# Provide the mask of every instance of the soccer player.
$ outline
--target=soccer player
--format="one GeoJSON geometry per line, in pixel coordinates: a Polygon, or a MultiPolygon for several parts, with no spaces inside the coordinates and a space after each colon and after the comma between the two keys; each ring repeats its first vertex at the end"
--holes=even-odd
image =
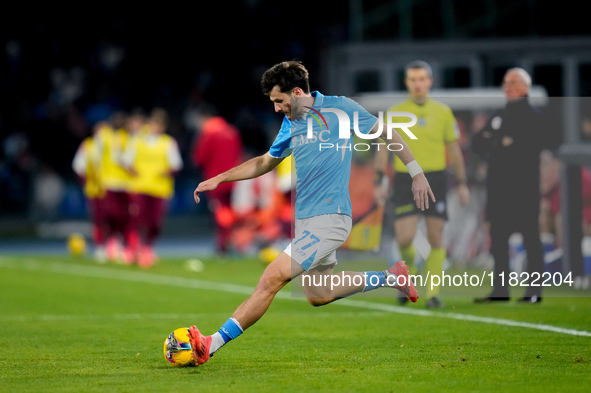
{"type": "Polygon", "coordinates": [[[140,245],[137,250],[137,255],[127,257],[131,260],[136,260],[139,266],[145,268],[152,266],[156,258],[153,248],[155,241],[160,233],[164,218],[167,211],[168,203],[174,192],[174,176],[182,169],[183,163],[176,140],[171,136],[164,133],[168,123],[168,115],[165,110],[158,108],[153,110],[150,116],[146,133],[138,133],[130,141],[122,158],[124,167],[132,174],[130,189],[135,193],[139,210],[137,224],[140,245]]]}
{"type": "MultiPolygon", "coordinates": [[[[356,118],[358,131],[366,134],[386,129],[380,121],[355,102],[345,97],[325,96],[317,91],[310,92],[308,72],[301,62],[295,61],[278,63],[264,73],[261,82],[263,92],[273,103],[275,111],[285,116],[277,137],[268,152],[199,184],[194,193],[195,201],[199,203],[201,193],[213,190],[222,183],[254,178],[272,170],[287,156],[292,155],[297,175],[295,211],[295,235],[292,241],[280,255],[267,266],[252,295],[239,306],[219,331],[210,336],[203,336],[195,326],[190,327],[191,345],[197,365],[203,364],[221,347],[258,321],[266,311],[277,292],[294,278],[303,274],[314,279],[302,280],[303,289],[310,305],[321,306],[357,293],[369,291],[384,286],[393,287],[402,292],[413,302],[417,300],[417,292],[408,275],[408,268],[401,260],[388,270],[367,272],[340,272],[340,285],[331,286],[313,285],[324,280],[330,282],[336,263],[336,250],[348,237],[352,224],[348,186],[352,155],[349,138],[339,139],[339,119],[332,113],[325,113],[322,121],[307,121],[311,113],[322,114],[322,109],[344,111],[352,119],[356,118]],[[307,138],[308,125],[312,127],[313,138],[307,138]],[[321,149],[320,142],[330,145],[334,148],[321,149]]],[[[397,154],[408,167],[413,178],[412,188],[417,206],[422,209],[429,208],[429,197],[435,201],[427,180],[404,142],[394,130],[391,140],[405,146],[397,154]]]]}
{"type": "Polygon", "coordinates": [[[108,126],[101,129],[96,138],[97,152],[100,163],[99,169],[101,185],[105,190],[104,204],[106,221],[108,230],[107,235],[107,256],[110,261],[118,260],[122,256],[125,263],[132,263],[134,256],[139,245],[139,239],[136,226],[138,211],[135,195],[130,189],[132,175],[122,166],[122,157],[131,135],[142,131],[145,121],[145,117],[142,111],[135,111],[127,117],[124,128],[114,129],[108,126]],[[125,245],[125,249],[120,254],[120,239],[125,245]]]}
{"type": "Polygon", "coordinates": [[[77,150],[72,162],[72,167],[74,171],[83,185],[83,192],[87,203],[87,207],[90,213],[92,228],[92,237],[95,249],[94,251],[95,257],[98,262],[103,263],[107,261],[105,242],[105,229],[103,199],[105,193],[99,181],[98,161],[96,151],[94,136],[99,133],[102,128],[108,126],[104,123],[100,122],[95,125],[93,129],[93,135],[85,138],[81,143],[77,150]]]}
{"type": "MultiPolygon", "coordinates": [[[[410,63],[405,67],[405,82],[409,95],[408,100],[392,107],[388,111],[404,111],[416,114],[417,124],[410,129],[419,138],[413,141],[404,132],[401,136],[411,149],[417,161],[421,165],[438,202],[421,212],[415,205],[410,187],[410,178],[407,174],[408,170],[399,157],[394,158],[395,175],[393,185],[393,199],[395,206],[394,228],[396,240],[402,257],[409,265],[410,269],[414,269],[415,252],[413,241],[415,237],[420,214],[424,214],[428,240],[432,248],[425,262],[425,270],[433,274],[441,274],[443,263],[446,257],[446,251],[442,240],[444,227],[447,216],[446,196],[447,192],[447,177],[446,173],[447,161],[446,152],[455,175],[459,199],[462,205],[468,204],[470,194],[466,181],[466,174],[463,156],[458,142],[460,135],[456,120],[451,110],[448,106],[429,97],[429,93],[432,83],[432,71],[430,65],[423,61],[418,60],[410,63]]],[[[440,287],[428,288],[426,306],[432,308],[442,307],[444,303],[439,299],[440,287]]],[[[399,297],[400,303],[406,303],[406,297],[399,297]]],[[[384,175],[378,172],[376,182],[382,182],[379,177],[384,175]]]]}

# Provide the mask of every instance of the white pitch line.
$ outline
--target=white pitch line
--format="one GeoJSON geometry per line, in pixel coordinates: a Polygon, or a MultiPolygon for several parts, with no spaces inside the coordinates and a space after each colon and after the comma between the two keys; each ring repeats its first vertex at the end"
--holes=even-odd
{"type": "MultiPolygon", "coordinates": [[[[198,320],[206,317],[227,318],[227,312],[220,312],[216,313],[150,313],[110,314],[46,314],[16,315],[0,316],[0,323],[4,323],[17,322],[21,323],[26,322],[63,322],[79,320],[88,321],[101,321],[116,320],[116,321],[129,320],[198,320]]],[[[361,315],[368,316],[383,315],[383,311],[356,311],[345,313],[357,316],[361,315]]],[[[332,314],[328,313],[324,313],[316,317],[321,318],[333,318],[332,314]]],[[[295,313],[291,312],[288,314],[292,315],[295,313]]],[[[304,312],[299,311],[300,314],[304,312]]]]}
{"type": "MultiPolygon", "coordinates": [[[[246,295],[250,295],[254,291],[253,287],[241,285],[208,281],[190,278],[176,277],[136,271],[126,271],[97,266],[76,265],[62,262],[44,261],[31,259],[15,261],[10,258],[0,257],[0,267],[19,269],[33,271],[43,271],[87,277],[102,278],[171,286],[216,291],[246,295]]],[[[358,308],[368,310],[388,312],[426,317],[433,317],[483,323],[503,326],[527,328],[537,330],[577,336],[591,337],[591,332],[587,331],[566,328],[550,325],[525,322],[499,318],[487,317],[457,313],[446,313],[427,310],[422,310],[360,300],[342,299],[333,304],[337,305],[358,308]]],[[[293,297],[289,292],[279,292],[276,297],[286,299],[302,301],[307,300],[302,297],[293,297]]]]}
{"type": "MultiPolygon", "coordinates": [[[[196,319],[204,317],[206,315],[209,317],[216,314],[206,313],[208,314],[201,314],[191,313],[183,314],[177,313],[165,314],[149,313],[145,314],[135,313],[130,314],[62,314],[54,315],[50,314],[32,315],[0,316],[0,322],[28,322],[33,321],[54,322],[80,320],[98,321],[111,320],[153,320],[196,319]]],[[[218,313],[220,317],[226,316],[226,313],[218,313]]]]}

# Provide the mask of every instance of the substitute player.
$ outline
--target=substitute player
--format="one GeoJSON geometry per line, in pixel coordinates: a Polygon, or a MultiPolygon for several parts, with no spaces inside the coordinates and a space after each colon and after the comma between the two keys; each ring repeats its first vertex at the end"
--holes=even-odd
{"type": "Polygon", "coordinates": [[[134,193],[130,189],[132,176],[124,167],[122,163],[122,157],[131,136],[140,132],[144,128],[145,116],[141,111],[135,111],[127,117],[124,128],[115,129],[110,127],[102,128],[96,138],[96,144],[97,152],[100,162],[99,170],[101,186],[105,189],[104,206],[105,218],[107,225],[107,258],[112,261],[117,260],[121,257],[127,263],[133,263],[139,244],[137,229],[138,208],[134,193]],[[124,244],[124,250],[121,254],[120,245],[121,240],[124,244]]]}
{"type": "Polygon", "coordinates": [[[136,199],[139,209],[137,224],[138,235],[140,236],[140,245],[137,251],[136,259],[139,266],[146,268],[152,266],[156,258],[153,248],[155,241],[160,233],[169,202],[174,193],[174,176],[182,169],[183,163],[176,140],[165,132],[168,122],[168,114],[162,109],[157,108],[153,110],[150,116],[146,133],[140,133],[134,136],[130,141],[123,157],[123,164],[132,175],[130,188],[136,195],[136,199]]]}
{"type": "Polygon", "coordinates": [[[95,143],[95,136],[105,127],[109,126],[105,123],[100,122],[93,127],[93,135],[87,137],[82,141],[77,150],[72,162],[72,168],[83,185],[83,191],[90,214],[92,229],[92,237],[95,249],[94,252],[96,260],[101,263],[106,262],[107,258],[105,244],[105,223],[103,201],[105,193],[99,181],[98,160],[95,143]]]}
{"type": "MultiPolygon", "coordinates": [[[[393,185],[393,199],[395,207],[394,227],[396,240],[403,260],[413,269],[412,264],[415,258],[414,240],[420,213],[425,216],[427,235],[431,250],[425,262],[425,271],[439,275],[442,271],[442,266],[446,256],[446,250],[443,245],[443,230],[447,216],[446,196],[447,192],[447,177],[446,173],[447,161],[446,152],[454,172],[460,201],[464,205],[468,203],[470,193],[466,183],[466,174],[464,162],[459,142],[460,133],[454,115],[448,106],[429,97],[429,93],[432,83],[432,71],[430,65],[423,61],[414,61],[405,66],[405,82],[409,95],[409,99],[388,109],[389,112],[402,111],[413,113],[417,118],[417,124],[409,129],[419,138],[412,140],[404,132],[401,136],[411,149],[417,161],[423,169],[438,202],[421,212],[414,203],[414,196],[410,189],[411,179],[407,174],[408,170],[403,161],[397,155],[394,159],[395,175],[393,185]]],[[[426,307],[442,307],[443,303],[439,298],[439,287],[428,287],[426,307]]],[[[405,303],[407,299],[401,296],[400,303],[405,303]]],[[[375,182],[382,182],[379,178],[375,182]]]]}
{"type": "MultiPolygon", "coordinates": [[[[292,155],[297,175],[295,211],[295,236],[289,246],[267,266],[252,295],[240,305],[218,332],[204,337],[195,326],[191,326],[190,331],[193,354],[198,365],[205,363],[218,349],[258,321],[267,310],[277,292],[294,278],[304,274],[309,280],[302,280],[303,289],[311,306],[321,306],[351,295],[385,286],[389,286],[400,290],[412,301],[418,300],[416,290],[408,275],[408,269],[402,260],[389,269],[381,272],[338,272],[340,285],[330,286],[312,284],[331,281],[336,263],[336,251],[347,239],[352,226],[351,209],[348,188],[352,151],[346,147],[351,138],[339,139],[339,120],[334,113],[327,113],[323,116],[326,123],[313,121],[308,122],[309,112],[321,113],[323,108],[344,111],[351,119],[358,117],[358,130],[363,133],[376,132],[381,125],[378,119],[355,102],[345,97],[325,96],[317,91],[310,92],[308,73],[302,63],[295,61],[278,63],[265,72],[262,78],[262,90],[273,103],[275,111],[285,116],[277,137],[268,152],[199,184],[194,193],[195,199],[199,204],[201,193],[213,190],[222,183],[254,178],[272,170],[287,156],[292,155]],[[321,139],[337,148],[320,149],[321,139]],[[308,125],[317,137],[307,138],[308,125]],[[323,131],[322,138],[317,136],[323,131]]],[[[400,136],[394,131],[391,140],[405,146],[397,154],[408,167],[413,178],[412,189],[419,209],[429,208],[429,196],[435,201],[427,180],[412,154],[400,136]]]]}

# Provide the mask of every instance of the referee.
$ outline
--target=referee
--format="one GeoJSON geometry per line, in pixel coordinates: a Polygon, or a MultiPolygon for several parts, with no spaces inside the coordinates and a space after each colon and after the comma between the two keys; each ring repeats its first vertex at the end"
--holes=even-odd
{"type": "MultiPolygon", "coordinates": [[[[456,120],[450,108],[446,105],[430,98],[429,93],[432,83],[432,70],[429,64],[423,61],[418,60],[410,63],[405,67],[405,83],[410,97],[402,103],[389,108],[387,112],[400,111],[414,113],[417,118],[417,124],[411,129],[418,139],[412,140],[404,133],[400,134],[415,156],[416,160],[421,166],[431,186],[437,202],[423,211],[417,209],[411,190],[411,179],[405,166],[398,157],[394,157],[394,167],[395,173],[393,185],[394,217],[394,227],[396,240],[403,260],[410,266],[411,272],[416,274],[416,267],[413,272],[415,252],[413,244],[420,213],[425,216],[428,240],[432,249],[425,263],[425,270],[433,274],[441,274],[443,263],[446,257],[446,250],[442,243],[443,228],[447,218],[446,196],[447,192],[447,178],[446,173],[447,161],[446,152],[454,172],[461,204],[466,205],[471,197],[466,182],[466,172],[461,149],[458,142],[460,135],[456,120]]],[[[427,290],[427,307],[432,308],[444,307],[439,297],[439,286],[427,290]]],[[[399,297],[400,303],[406,303],[406,298],[399,297]]],[[[381,181],[379,173],[377,181],[381,181]]]]}

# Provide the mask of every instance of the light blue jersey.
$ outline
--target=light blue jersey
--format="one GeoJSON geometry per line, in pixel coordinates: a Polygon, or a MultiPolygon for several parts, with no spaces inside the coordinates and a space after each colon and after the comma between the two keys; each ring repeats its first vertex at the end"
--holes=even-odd
{"type": "Polygon", "coordinates": [[[336,113],[323,112],[321,108],[341,110],[347,114],[352,128],[356,111],[358,115],[358,131],[367,134],[375,125],[378,119],[353,100],[340,96],[325,96],[315,90],[311,95],[315,98],[313,108],[304,108],[309,112],[301,118],[291,121],[285,116],[278,134],[269,151],[270,155],[276,158],[283,158],[293,154],[297,178],[296,197],[296,219],[303,219],[325,214],[343,214],[351,216],[351,204],[349,194],[349,183],[352,154],[352,138],[339,139],[339,122],[336,113]],[[308,125],[312,124],[312,138],[308,138],[308,125]]]}

